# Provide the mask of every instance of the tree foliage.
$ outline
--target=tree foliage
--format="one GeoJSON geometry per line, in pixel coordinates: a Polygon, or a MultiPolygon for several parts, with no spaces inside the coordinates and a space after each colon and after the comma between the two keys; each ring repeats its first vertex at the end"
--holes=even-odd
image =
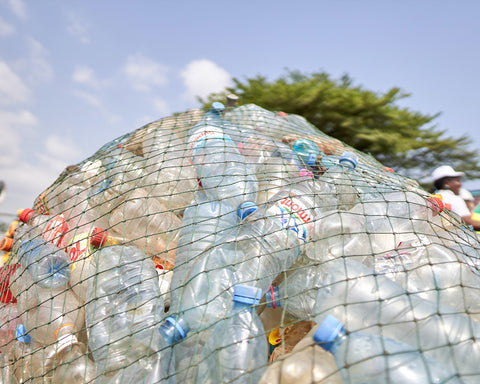
{"type": "Polygon", "coordinates": [[[301,115],[321,131],[365,153],[369,153],[385,165],[395,169],[398,173],[421,180],[429,175],[436,166],[446,164],[467,172],[469,178],[480,177],[479,157],[476,152],[468,149],[471,140],[466,136],[455,138],[446,136],[446,132],[436,128],[435,120],[440,114],[426,115],[398,105],[398,101],[411,96],[395,86],[382,94],[353,85],[352,79],[347,74],[336,81],[324,72],[309,74],[288,70],[286,74],[272,81],[261,75],[241,81],[234,78],[234,86],[222,92],[209,95],[206,100],[199,99],[206,106],[214,101],[224,101],[228,94],[233,93],[239,97],[239,105],[253,103],[270,110],[301,115]]]}

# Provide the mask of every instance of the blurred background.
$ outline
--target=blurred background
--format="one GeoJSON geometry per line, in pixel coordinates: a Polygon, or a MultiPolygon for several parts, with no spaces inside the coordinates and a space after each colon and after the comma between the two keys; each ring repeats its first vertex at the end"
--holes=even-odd
{"type": "Polygon", "coordinates": [[[464,185],[471,190],[480,189],[477,154],[480,148],[479,123],[480,53],[478,49],[480,37],[478,19],[480,3],[472,0],[459,3],[408,0],[397,2],[376,0],[308,1],[270,1],[237,3],[145,0],[140,2],[98,1],[86,0],[81,2],[0,0],[0,221],[10,221],[17,210],[31,206],[36,196],[52,183],[67,165],[77,163],[91,155],[105,143],[150,122],[175,113],[204,106],[210,95],[235,86],[234,79],[247,84],[249,79],[261,76],[268,82],[273,82],[290,71],[299,71],[306,74],[324,73],[340,83],[348,75],[348,87],[359,87],[382,96],[395,87],[403,96],[392,102],[398,109],[429,117],[424,127],[452,140],[457,152],[464,151],[465,166],[453,164],[467,173],[464,185]]]}

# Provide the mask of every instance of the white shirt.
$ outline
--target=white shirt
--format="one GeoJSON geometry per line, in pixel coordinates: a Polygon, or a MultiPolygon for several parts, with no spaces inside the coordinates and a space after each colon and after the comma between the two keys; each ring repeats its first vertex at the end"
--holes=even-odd
{"type": "Polygon", "coordinates": [[[439,190],[435,192],[441,195],[443,202],[451,205],[451,210],[455,213],[462,217],[467,216],[472,216],[464,200],[461,196],[455,194],[450,190],[439,190]]]}

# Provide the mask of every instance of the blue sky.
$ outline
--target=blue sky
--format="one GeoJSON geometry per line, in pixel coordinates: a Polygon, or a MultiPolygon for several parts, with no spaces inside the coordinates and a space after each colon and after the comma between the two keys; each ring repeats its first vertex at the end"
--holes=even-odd
{"type": "MultiPolygon", "coordinates": [[[[7,183],[7,194],[0,206],[0,212],[14,213],[18,209],[30,206],[37,195],[53,182],[66,165],[77,163],[92,154],[105,143],[150,121],[198,106],[195,96],[205,96],[230,84],[232,77],[243,79],[260,74],[272,79],[284,74],[286,68],[307,72],[324,71],[337,78],[346,73],[354,80],[354,84],[381,93],[395,86],[412,95],[400,104],[423,114],[442,114],[436,119],[437,127],[453,137],[468,135],[473,139],[472,149],[480,148],[479,125],[480,47],[480,2],[476,1],[379,0],[253,1],[236,2],[206,1],[128,1],[0,0],[0,179],[7,183]]],[[[469,181],[466,186],[480,188],[480,183],[469,181]]]]}

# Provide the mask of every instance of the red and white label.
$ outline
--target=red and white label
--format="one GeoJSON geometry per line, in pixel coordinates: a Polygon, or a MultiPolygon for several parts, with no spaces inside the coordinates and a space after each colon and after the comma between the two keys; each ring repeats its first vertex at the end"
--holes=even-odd
{"type": "Polygon", "coordinates": [[[69,228],[67,223],[63,215],[59,215],[50,220],[43,234],[43,238],[48,241],[51,242],[60,248],[64,248],[66,246],[65,241],[65,236],[69,228]]]}

